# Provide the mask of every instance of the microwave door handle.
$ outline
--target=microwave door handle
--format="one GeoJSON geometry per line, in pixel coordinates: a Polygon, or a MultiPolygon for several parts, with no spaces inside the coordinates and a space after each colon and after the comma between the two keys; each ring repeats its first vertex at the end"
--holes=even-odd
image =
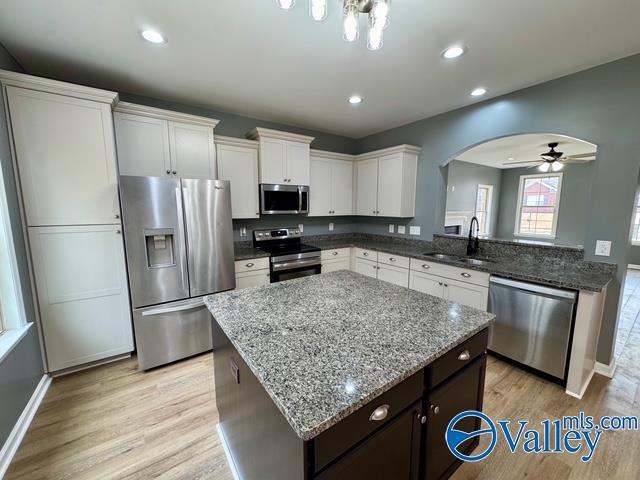
{"type": "Polygon", "coordinates": [[[297,187],[298,191],[298,201],[299,199],[298,212],[296,213],[301,213],[302,211],[302,186],[299,186],[297,187]]]}

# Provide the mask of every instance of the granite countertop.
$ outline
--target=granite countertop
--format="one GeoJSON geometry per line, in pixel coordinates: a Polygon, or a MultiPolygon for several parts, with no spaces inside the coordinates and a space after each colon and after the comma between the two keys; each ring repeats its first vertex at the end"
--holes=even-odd
{"type": "Polygon", "coordinates": [[[488,326],[494,315],[344,270],[264,286],[220,293],[205,297],[205,303],[220,326],[298,436],[303,440],[312,439],[367,403],[418,371],[449,350],[488,326]]]}
{"type": "Polygon", "coordinates": [[[313,240],[306,243],[319,247],[323,250],[350,247],[356,247],[376,251],[415,258],[426,261],[445,264],[467,269],[481,271],[511,279],[541,283],[557,287],[590,291],[601,291],[612,280],[616,265],[589,261],[570,259],[563,260],[558,258],[521,255],[517,257],[494,257],[481,265],[470,265],[462,261],[433,258],[423,254],[435,251],[429,242],[415,242],[373,241],[346,238],[342,239],[313,240]]]}

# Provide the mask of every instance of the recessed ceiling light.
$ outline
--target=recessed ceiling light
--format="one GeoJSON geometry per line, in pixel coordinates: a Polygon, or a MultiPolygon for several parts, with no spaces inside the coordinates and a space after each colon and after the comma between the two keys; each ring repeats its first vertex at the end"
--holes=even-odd
{"type": "Polygon", "coordinates": [[[146,40],[152,43],[157,44],[162,44],[167,42],[166,38],[160,33],[158,31],[147,29],[149,30],[144,30],[141,35],[146,40]]]}
{"type": "Polygon", "coordinates": [[[467,49],[465,46],[459,45],[453,45],[444,50],[441,55],[445,59],[454,59],[459,57],[466,53],[467,49]]]}
{"type": "Polygon", "coordinates": [[[471,96],[476,97],[481,96],[487,93],[487,91],[485,88],[481,87],[476,87],[470,94],[471,96]]]}
{"type": "Polygon", "coordinates": [[[358,104],[362,103],[363,99],[361,96],[357,95],[353,95],[348,98],[348,102],[351,104],[358,104]]]}

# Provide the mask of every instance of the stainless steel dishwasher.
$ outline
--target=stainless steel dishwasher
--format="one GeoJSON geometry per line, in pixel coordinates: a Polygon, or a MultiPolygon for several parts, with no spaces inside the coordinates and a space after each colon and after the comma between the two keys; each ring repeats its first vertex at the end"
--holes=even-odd
{"type": "Polygon", "coordinates": [[[578,293],[574,291],[554,288],[491,276],[489,292],[489,311],[497,316],[491,329],[488,348],[493,352],[550,376],[558,382],[566,384],[566,373],[578,293]]]}

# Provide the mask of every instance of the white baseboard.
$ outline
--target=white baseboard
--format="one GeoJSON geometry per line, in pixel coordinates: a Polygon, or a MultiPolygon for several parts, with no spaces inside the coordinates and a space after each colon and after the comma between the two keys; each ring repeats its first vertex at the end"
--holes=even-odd
{"type": "Polygon", "coordinates": [[[592,379],[595,372],[595,370],[592,370],[583,385],[579,393],[573,392],[567,389],[565,391],[567,394],[578,399],[582,399],[592,379]]]}
{"type": "Polygon", "coordinates": [[[42,377],[19,418],[14,426],[0,452],[0,479],[3,478],[27,431],[51,383],[51,377],[46,374],[42,377]]]}
{"type": "Polygon", "coordinates": [[[243,480],[239,473],[236,466],[229,446],[227,442],[226,436],[222,427],[219,422],[217,425],[217,429],[227,460],[228,465],[232,473],[234,480],[243,480]]]}
{"type": "Polygon", "coordinates": [[[601,375],[605,376],[609,378],[613,378],[614,374],[615,374],[616,364],[615,358],[613,358],[609,365],[598,362],[596,362],[594,368],[595,372],[601,375]]]}

